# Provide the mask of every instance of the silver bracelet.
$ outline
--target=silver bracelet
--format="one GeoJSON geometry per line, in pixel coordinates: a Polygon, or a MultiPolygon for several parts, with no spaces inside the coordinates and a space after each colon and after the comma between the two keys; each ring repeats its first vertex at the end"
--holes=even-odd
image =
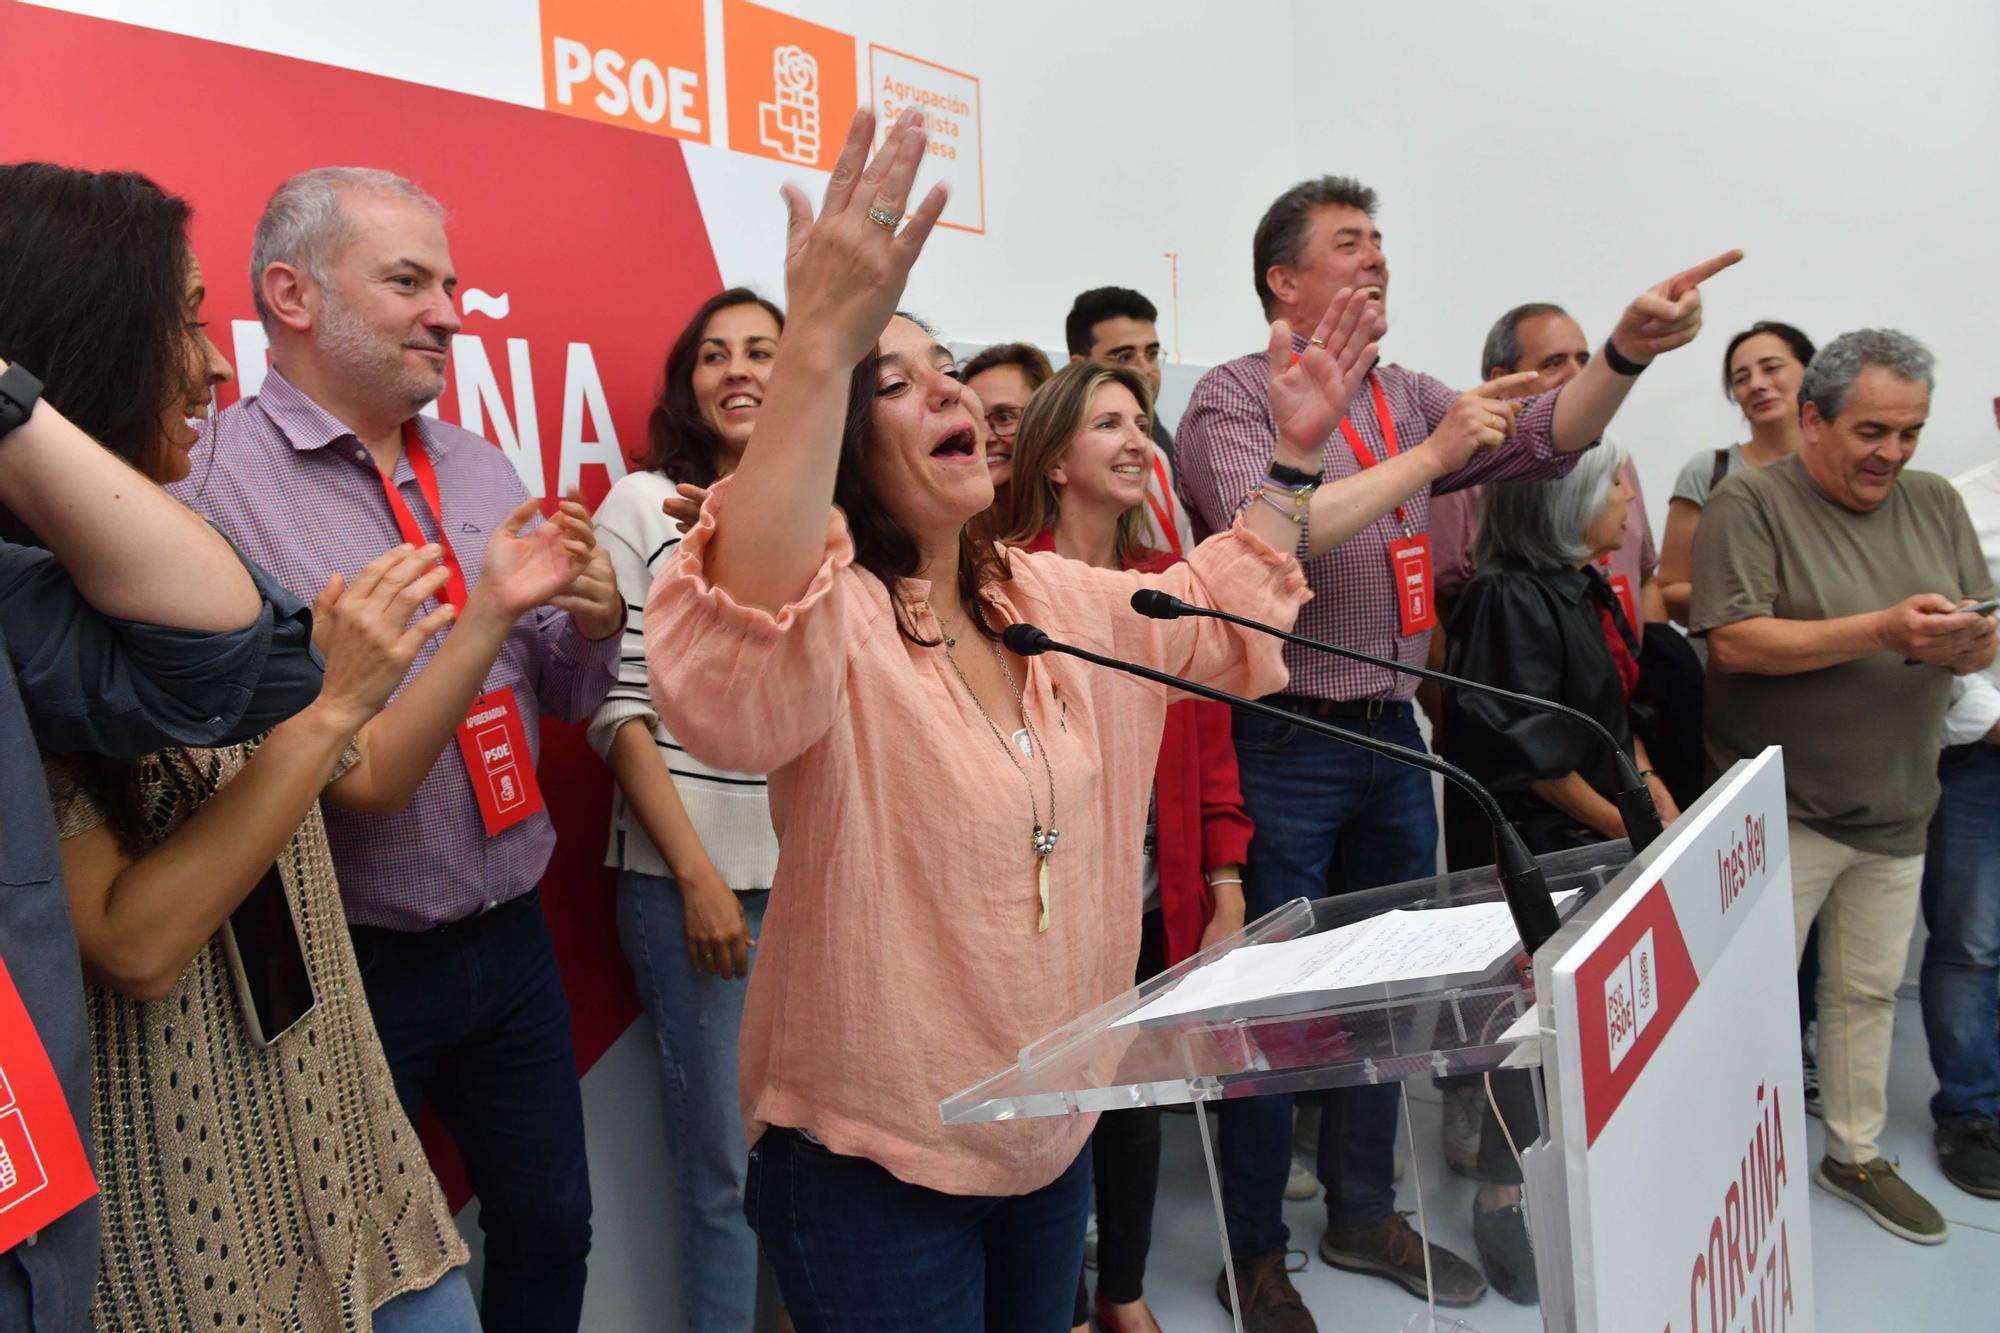
{"type": "Polygon", "coordinates": [[[1296,508],[1283,505],[1273,496],[1260,487],[1253,492],[1254,498],[1261,500],[1278,512],[1289,522],[1303,527],[1302,519],[1296,508]]]}
{"type": "Polygon", "coordinates": [[[1245,882],[1240,878],[1216,878],[1206,880],[1206,882],[1211,888],[1220,885],[1234,884],[1240,886],[1245,882]]]}

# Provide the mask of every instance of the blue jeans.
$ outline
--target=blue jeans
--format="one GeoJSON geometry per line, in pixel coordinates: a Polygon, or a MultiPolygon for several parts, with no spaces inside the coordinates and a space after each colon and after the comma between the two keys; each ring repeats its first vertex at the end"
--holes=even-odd
{"type": "Polygon", "coordinates": [[[483,1327],[490,1333],[559,1333],[579,1327],[590,1235],[591,1204],[579,1083],[567,1000],[538,893],[533,891],[488,912],[430,932],[355,927],[352,932],[363,984],[402,1107],[414,1122],[426,1097],[455,1141],[480,1208],[478,1218],[485,1240],[483,1327]]]}
{"type": "Polygon", "coordinates": [[[388,1301],[372,1313],[373,1333],[480,1333],[480,1320],[463,1266],[449,1271],[430,1287],[405,1293],[388,1301]]]}
{"type": "Polygon", "coordinates": [[[800,1333],[933,1333],[937,1330],[988,1330],[992,1333],[1058,1333],[1069,1328],[1082,1259],[1090,1179],[1090,1154],[1087,1146],[1056,1181],[1028,1195],[995,1198],[949,1195],[901,1181],[869,1159],[837,1155],[795,1130],[772,1127],[751,1150],[745,1210],[779,1283],[789,1313],[800,1333]]]}
{"type": "MultiPolygon", "coordinates": [[[[1426,772],[1314,735],[1291,724],[1239,713],[1233,724],[1243,793],[1255,830],[1245,871],[1246,918],[1253,921],[1291,900],[1367,889],[1435,874],[1438,832],[1430,778],[1426,772]]],[[[1231,1249],[1239,1262],[1285,1251],[1290,1234],[1282,1218],[1283,1191],[1292,1159],[1292,1097],[1272,1095],[1221,1102],[1219,1163],[1231,1249]]],[[[1364,1228],[1388,1219],[1395,1207],[1393,1168],[1400,1086],[1389,1084],[1334,1089],[1323,1094],[1317,1173],[1326,1190],[1330,1226],[1364,1228]]],[[[1400,703],[1372,721],[1332,717],[1335,724],[1420,751],[1424,748],[1411,705],[1400,703]]]]}
{"type": "MultiPolygon", "coordinates": [[[[622,870],[618,882],[617,915],[620,943],[632,967],[640,998],[657,1031],[660,1088],[668,1155],[675,1174],[675,1251],[684,1319],[689,1330],[748,1333],[753,1324],[757,1282],[757,1243],[742,1214],[747,1161],[738,1083],[738,1045],[747,979],[728,980],[695,968],[689,957],[683,897],[674,879],[622,870]]],[[[753,940],[760,935],[768,891],[739,894],[753,940]]]]}
{"type": "Polygon", "coordinates": [[[1941,1086],[1931,1101],[1934,1119],[1941,1124],[1973,1119],[2000,1120],[2000,748],[1983,742],[1945,750],[1940,760],[1941,800],[1930,827],[1920,896],[1928,937],[1921,973],[1922,1012],[1933,1066],[1941,1086]]]}

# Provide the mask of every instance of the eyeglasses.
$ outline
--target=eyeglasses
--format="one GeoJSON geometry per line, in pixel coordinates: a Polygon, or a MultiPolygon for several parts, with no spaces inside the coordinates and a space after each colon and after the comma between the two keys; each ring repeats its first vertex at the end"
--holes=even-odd
{"type": "Polygon", "coordinates": [[[1000,407],[986,413],[984,418],[994,436],[1012,438],[1016,433],[1022,414],[1020,409],[1012,407],[1000,407]]]}

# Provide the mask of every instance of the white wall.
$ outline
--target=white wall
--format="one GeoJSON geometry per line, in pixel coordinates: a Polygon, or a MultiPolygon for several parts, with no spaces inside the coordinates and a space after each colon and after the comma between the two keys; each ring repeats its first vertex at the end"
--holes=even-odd
{"type": "MultiPolygon", "coordinates": [[[[1609,4],[1548,0],[1478,6],[1426,0],[1394,6],[1297,6],[1293,93],[1302,114],[1301,172],[1351,172],[1377,188],[1392,267],[1390,357],[1462,384],[1479,379],[1478,349],[1493,318],[1521,300],[1563,302],[1597,339],[1640,288],[1732,245],[1749,257],[1706,288],[1707,328],[1699,341],[1648,370],[1613,429],[1636,457],[1657,524],[1675,472],[1690,453],[1743,437],[1742,421],[1720,392],[1721,352],[1729,334],[1762,317],[1795,322],[1817,340],[1869,324],[1900,327],[1925,340],[1939,356],[1938,389],[1918,466],[1952,475],[1994,455],[1998,446],[1990,403],[2000,388],[2000,336],[1986,306],[2000,286],[2000,174],[1993,166],[2000,135],[2000,9],[1982,0],[1759,0],[1680,0],[1609,4]]],[[[1254,309],[1240,317],[1237,342],[1254,334],[1254,309]]]]}
{"type": "MultiPolygon", "coordinates": [[[[1266,202],[1299,174],[1296,118],[1286,59],[1288,9],[1177,0],[1143,6],[1024,0],[1003,7],[912,3],[908,0],[784,0],[777,7],[862,36],[892,34],[912,50],[982,78],[987,234],[938,230],[914,273],[906,301],[958,343],[1033,340],[1053,354],[1063,352],[1062,321],[1076,292],[1111,283],[1139,288],[1157,302],[1167,352],[1204,365],[1245,351],[1245,328],[1255,342],[1257,309],[1250,283],[1249,237],[1266,202]],[[1180,256],[1178,325],[1174,315],[1171,252],[1180,256]]],[[[776,283],[783,252],[778,183],[800,174],[775,162],[693,146],[687,154],[725,279],[776,283]]]]}

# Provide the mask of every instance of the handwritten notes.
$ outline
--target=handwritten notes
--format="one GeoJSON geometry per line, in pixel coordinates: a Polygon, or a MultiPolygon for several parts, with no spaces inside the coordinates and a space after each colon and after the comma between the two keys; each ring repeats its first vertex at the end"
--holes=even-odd
{"type": "MultiPolygon", "coordinates": [[[[1185,976],[1177,986],[1112,1024],[1124,1026],[1262,1002],[1286,996],[1481,972],[1521,947],[1505,903],[1492,902],[1429,910],[1399,909],[1341,927],[1287,941],[1242,947],[1185,976]]],[[[1554,895],[1559,907],[1578,890],[1554,895]]]]}

